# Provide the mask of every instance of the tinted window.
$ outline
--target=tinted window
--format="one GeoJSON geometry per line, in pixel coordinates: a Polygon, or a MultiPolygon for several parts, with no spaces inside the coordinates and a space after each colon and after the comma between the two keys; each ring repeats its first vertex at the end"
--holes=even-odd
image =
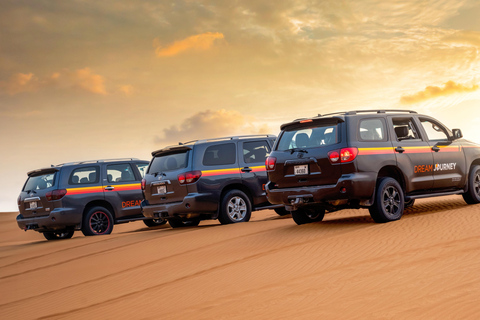
{"type": "Polygon", "coordinates": [[[129,163],[124,163],[120,164],[115,164],[107,165],[107,176],[108,182],[122,182],[135,181],[135,177],[131,166],[129,163]]]}
{"type": "Polygon", "coordinates": [[[71,185],[88,184],[98,183],[99,179],[99,167],[95,166],[91,166],[93,167],[84,167],[78,168],[72,171],[72,172],[69,179],[69,184],[71,185]]]}
{"type": "Polygon", "coordinates": [[[278,144],[277,150],[283,151],[295,148],[303,148],[322,147],[338,143],[338,135],[337,124],[333,125],[323,125],[290,129],[284,131],[278,144]]]}
{"type": "Polygon", "coordinates": [[[187,164],[187,157],[188,153],[186,150],[185,152],[163,155],[158,156],[153,159],[148,170],[148,173],[156,173],[170,171],[178,170],[184,168],[186,168],[187,164]]]}
{"type": "Polygon", "coordinates": [[[429,140],[432,141],[439,141],[448,140],[448,136],[447,134],[442,127],[430,121],[426,120],[421,120],[421,123],[426,133],[429,140]]]}
{"type": "Polygon", "coordinates": [[[24,191],[41,190],[49,188],[53,186],[55,180],[56,174],[57,173],[50,173],[46,174],[32,177],[29,177],[23,189],[24,191]]]}
{"type": "Polygon", "coordinates": [[[413,122],[413,118],[393,118],[392,121],[393,121],[393,125],[397,140],[399,141],[410,140],[420,140],[420,137],[417,129],[413,122]]]}
{"type": "Polygon", "coordinates": [[[243,142],[243,154],[245,163],[261,163],[265,162],[267,155],[270,151],[270,148],[267,141],[256,141],[252,142],[243,142]]]}
{"type": "Polygon", "coordinates": [[[380,119],[366,119],[360,121],[359,130],[359,136],[360,140],[367,141],[385,141],[385,126],[384,122],[380,119]]]}
{"type": "Polygon", "coordinates": [[[136,163],[136,165],[139,171],[142,178],[144,177],[147,170],[148,164],[140,163],[136,163]]]}
{"type": "Polygon", "coordinates": [[[235,164],[236,160],[236,152],[234,143],[228,143],[226,144],[212,145],[206,149],[203,160],[203,165],[208,166],[222,165],[235,164]]]}

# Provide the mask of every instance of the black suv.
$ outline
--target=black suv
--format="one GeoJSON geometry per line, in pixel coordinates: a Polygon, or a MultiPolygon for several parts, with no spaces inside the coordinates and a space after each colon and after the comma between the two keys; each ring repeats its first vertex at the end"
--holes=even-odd
{"type": "Polygon", "coordinates": [[[115,159],[113,160],[99,160],[67,163],[28,172],[28,178],[18,198],[18,205],[20,213],[16,218],[19,228],[26,230],[34,230],[42,233],[47,240],[64,239],[71,238],[76,230],[80,230],[87,236],[91,235],[110,234],[114,224],[138,220],[143,220],[147,226],[155,226],[166,222],[159,220],[146,219],[141,213],[140,203],[142,199],[141,181],[149,162],[136,159],[115,159]]]}
{"type": "Polygon", "coordinates": [[[223,224],[249,221],[252,210],[275,208],[278,214],[286,214],[283,206],[273,206],[267,201],[264,186],[267,181],[267,176],[264,163],[267,155],[271,150],[275,139],[274,135],[262,135],[260,136],[242,136],[193,141],[152,152],[153,158],[150,163],[148,170],[142,182],[145,200],[142,204],[143,214],[150,219],[166,219],[173,228],[185,226],[197,226],[201,220],[210,219],[218,219],[223,224]]]}
{"type": "Polygon", "coordinates": [[[450,130],[434,118],[408,110],[367,110],[336,113],[296,120],[281,126],[281,132],[272,152],[266,161],[269,181],[266,187],[268,199],[272,203],[285,205],[286,210],[292,211],[293,220],[298,224],[322,220],[326,210],[333,211],[344,208],[369,208],[371,216],[375,222],[386,222],[400,219],[406,206],[412,206],[415,199],[436,196],[461,194],[468,204],[480,203],[480,146],[464,139],[459,129],[450,130]]]}

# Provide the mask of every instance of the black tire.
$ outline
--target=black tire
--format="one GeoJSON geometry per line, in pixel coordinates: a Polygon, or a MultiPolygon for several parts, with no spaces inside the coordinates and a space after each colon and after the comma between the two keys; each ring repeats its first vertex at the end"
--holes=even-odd
{"type": "Polygon", "coordinates": [[[464,199],[467,204],[475,204],[480,203],[480,165],[476,165],[471,168],[470,173],[468,179],[468,190],[467,192],[462,194],[462,195],[464,199]]]}
{"type": "Polygon", "coordinates": [[[413,206],[415,202],[415,199],[412,199],[406,202],[404,202],[404,208],[408,208],[413,206]]]}
{"type": "Polygon", "coordinates": [[[86,236],[103,235],[110,234],[112,232],[114,223],[113,217],[109,210],[103,207],[98,206],[92,208],[84,215],[83,220],[81,232],[86,236]]]}
{"type": "Polygon", "coordinates": [[[291,213],[292,212],[288,211],[283,207],[284,208],[275,208],[274,210],[279,216],[283,216],[287,215],[291,213]]]}
{"type": "Polygon", "coordinates": [[[221,202],[220,212],[218,219],[221,224],[226,224],[242,222],[246,222],[250,220],[251,214],[251,203],[249,199],[245,194],[245,193],[239,190],[231,190],[225,194],[221,202]]]}
{"type": "Polygon", "coordinates": [[[144,224],[149,227],[154,227],[166,224],[167,221],[163,219],[145,219],[147,220],[143,220],[144,224]]]}
{"type": "Polygon", "coordinates": [[[198,226],[200,222],[200,220],[199,219],[191,220],[184,221],[180,219],[169,219],[168,221],[170,226],[173,228],[189,227],[198,226]]]}
{"type": "Polygon", "coordinates": [[[293,220],[294,220],[297,225],[300,225],[315,222],[322,221],[324,217],[325,213],[325,209],[319,209],[321,208],[315,209],[316,210],[310,209],[300,208],[295,211],[291,212],[293,220]]]}
{"type": "Polygon", "coordinates": [[[369,208],[370,214],[373,220],[378,223],[383,223],[391,221],[399,220],[403,214],[404,206],[404,193],[399,183],[394,179],[389,177],[385,177],[378,180],[376,191],[374,204],[369,208]]]}
{"type": "Polygon", "coordinates": [[[57,240],[68,239],[72,238],[74,234],[74,230],[66,230],[62,231],[48,232],[43,232],[44,237],[48,240],[57,240]]]}

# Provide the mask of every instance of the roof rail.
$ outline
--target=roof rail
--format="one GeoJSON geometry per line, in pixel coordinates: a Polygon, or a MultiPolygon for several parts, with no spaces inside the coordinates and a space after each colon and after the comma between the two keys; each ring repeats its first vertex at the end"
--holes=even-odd
{"type": "Polygon", "coordinates": [[[101,163],[106,162],[123,161],[140,160],[137,158],[115,158],[113,159],[106,159],[90,160],[80,161],[64,163],[59,164],[54,166],[55,165],[51,165],[51,167],[55,167],[69,165],[73,165],[91,163],[101,163]]]}
{"type": "Polygon", "coordinates": [[[337,112],[325,114],[318,114],[317,118],[318,117],[321,117],[339,114],[348,115],[354,115],[358,113],[379,113],[377,114],[393,112],[394,113],[406,113],[417,114],[417,112],[412,110],[391,109],[376,109],[372,110],[356,110],[344,112],[337,112]]]}
{"type": "Polygon", "coordinates": [[[192,143],[192,142],[197,143],[203,143],[212,141],[229,140],[239,139],[248,138],[253,138],[257,137],[262,138],[260,137],[271,138],[276,138],[276,136],[272,134],[260,134],[256,135],[244,135],[232,136],[215,138],[205,139],[189,141],[189,142],[183,144],[192,143]]]}

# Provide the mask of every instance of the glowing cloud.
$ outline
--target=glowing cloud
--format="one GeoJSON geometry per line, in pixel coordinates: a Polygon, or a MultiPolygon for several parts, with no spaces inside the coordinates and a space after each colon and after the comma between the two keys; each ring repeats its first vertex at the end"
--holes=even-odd
{"type": "Polygon", "coordinates": [[[6,93],[12,95],[18,94],[18,93],[35,91],[38,87],[39,83],[37,78],[35,77],[33,73],[24,74],[22,73],[18,73],[12,75],[8,81],[4,81],[0,82],[0,92],[6,93]]]}
{"type": "Polygon", "coordinates": [[[428,86],[424,90],[411,95],[406,95],[401,97],[400,102],[404,104],[411,104],[442,96],[445,96],[457,93],[466,92],[470,92],[475,91],[479,89],[479,85],[473,85],[470,87],[460,84],[458,84],[453,81],[447,81],[443,87],[433,86],[428,86]]]}
{"type": "Polygon", "coordinates": [[[187,38],[173,43],[165,47],[162,47],[158,38],[154,39],[154,44],[156,55],[159,57],[165,57],[174,56],[188,50],[208,50],[214,43],[215,39],[224,39],[224,34],[217,32],[209,32],[201,34],[194,35],[187,38]]]}
{"type": "Polygon", "coordinates": [[[67,76],[71,82],[72,86],[77,87],[86,91],[94,93],[103,95],[107,94],[104,83],[105,81],[104,77],[100,75],[92,73],[91,68],[80,69],[72,72],[66,72],[67,76]]]}
{"type": "Polygon", "coordinates": [[[121,85],[119,88],[120,92],[124,93],[126,96],[130,96],[134,93],[134,89],[132,85],[121,85]]]}

